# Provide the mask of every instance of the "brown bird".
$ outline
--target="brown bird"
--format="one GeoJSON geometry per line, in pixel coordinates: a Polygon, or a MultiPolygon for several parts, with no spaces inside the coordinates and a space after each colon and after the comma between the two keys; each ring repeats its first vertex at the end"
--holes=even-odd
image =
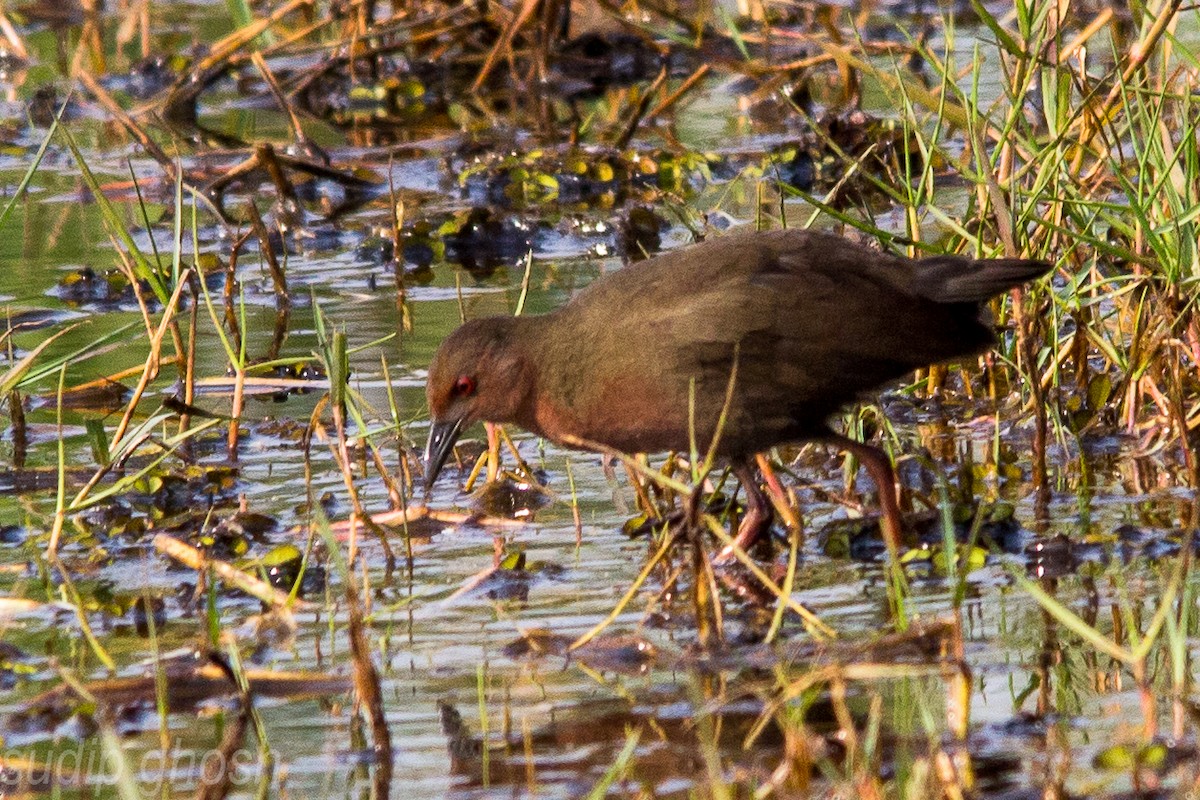
{"type": "Polygon", "coordinates": [[[769,528],[773,511],[750,466],[755,455],[783,442],[825,441],[856,454],[878,485],[889,547],[898,548],[901,521],[891,463],[883,452],[831,431],[826,418],[845,404],[917,368],[986,350],[996,340],[981,307],[986,300],[1048,272],[1050,263],[1010,259],[983,260],[947,255],[916,260],[880,253],[835,235],[791,229],[728,234],[627,267],[594,281],[558,311],[540,316],[482,318],[464,323],[441,344],[428,370],[427,396],[432,422],[426,453],[426,489],[432,486],[460,433],[473,422],[515,423],[529,431],[570,447],[588,443],[626,452],[689,451],[692,430],[702,453],[716,434],[733,372],[732,393],[716,450],[731,466],[746,493],[746,512],[735,539],[745,549],[769,528]],[[689,397],[694,395],[694,420],[689,424],[689,397]]]}

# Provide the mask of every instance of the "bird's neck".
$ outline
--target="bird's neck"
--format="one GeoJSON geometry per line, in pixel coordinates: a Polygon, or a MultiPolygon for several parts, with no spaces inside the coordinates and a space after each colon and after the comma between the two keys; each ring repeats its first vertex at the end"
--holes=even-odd
{"type": "Polygon", "coordinates": [[[515,317],[509,321],[502,372],[515,390],[509,394],[509,407],[504,409],[506,421],[514,422],[529,432],[556,440],[557,420],[548,411],[558,406],[560,383],[566,373],[574,373],[578,367],[563,363],[564,343],[578,338],[580,332],[564,325],[559,312],[543,315],[515,317]]]}
{"type": "Polygon", "coordinates": [[[514,420],[527,431],[560,443],[566,443],[565,435],[582,436],[585,432],[577,415],[575,394],[581,389],[580,376],[588,374],[587,354],[579,351],[580,338],[586,339],[590,333],[569,312],[570,306],[545,315],[518,318],[513,338],[517,350],[522,353],[522,392],[514,420]]]}
{"type": "Polygon", "coordinates": [[[488,409],[485,418],[498,423],[515,423],[529,429],[529,422],[532,418],[532,410],[535,406],[537,371],[540,317],[515,317],[504,320],[503,346],[491,354],[491,374],[501,377],[511,388],[509,392],[498,393],[495,397],[502,398],[502,406],[488,409]]]}

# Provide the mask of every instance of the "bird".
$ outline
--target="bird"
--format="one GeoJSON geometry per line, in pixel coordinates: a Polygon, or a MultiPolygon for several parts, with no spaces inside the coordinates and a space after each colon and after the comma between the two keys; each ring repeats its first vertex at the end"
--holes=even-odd
{"type": "Polygon", "coordinates": [[[727,463],[745,492],[745,510],[734,538],[713,560],[724,562],[765,536],[773,520],[771,503],[758,485],[753,464],[757,455],[783,443],[825,442],[856,455],[878,487],[884,537],[892,554],[900,549],[901,520],[891,459],[879,449],[836,432],[828,422],[837,410],[920,368],[985,352],[997,339],[985,306],[990,299],[1045,275],[1053,265],[1030,259],[976,259],[951,253],[916,259],[882,252],[829,232],[793,229],[730,232],[635,263],[597,278],[556,311],[540,315],[483,317],[465,322],[442,341],[428,367],[426,397],[431,417],[424,472],[427,497],[460,434],[474,422],[511,423],[562,445],[633,453],[688,452],[694,440],[702,451],[715,438],[715,454],[727,463]]]}

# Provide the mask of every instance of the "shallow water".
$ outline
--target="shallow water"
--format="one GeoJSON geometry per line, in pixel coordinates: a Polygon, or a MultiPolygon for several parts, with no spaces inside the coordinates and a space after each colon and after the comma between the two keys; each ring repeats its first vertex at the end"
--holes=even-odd
{"type": "MultiPolygon", "coordinates": [[[[568,452],[513,431],[525,458],[542,469],[556,499],[524,527],[414,523],[411,563],[400,531],[389,540],[400,560],[389,570],[379,542],[363,534],[360,573],[394,752],[393,797],[583,797],[601,780],[634,729],[641,731],[632,770],[613,791],[619,796],[682,797],[749,775],[765,781],[781,745],[769,732],[746,750],[742,738],[776,688],[758,650],[738,646],[718,665],[698,657],[687,597],[656,598],[666,574],[658,570],[608,630],[621,638],[580,657],[514,658],[505,646],[539,628],[573,640],[607,617],[639,573],[656,544],[620,533],[635,503],[626,479],[610,484],[597,456],[568,452]],[[492,564],[497,543],[524,551],[529,568],[458,596],[454,592],[492,564]],[[724,759],[724,775],[710,772],[713,740],[724,759]],[[476,740],[486,731],[486,759],[476,740]]],[[[965,744],[987,797],[1031,797],[1050,784],[1078,795],[1115,795],[1130,788],[1129,770],[1095,771],[1092,760],[1108,747],[1139,742],[1144,709],[1131,676],[1048,617],[1013,578],[1024,573],[1100,629],[1152,615],[1173,562],[1169,534],[1188,521],[1192,499],[1174,448],[1145,457],[1132,437],[1062,435],[1051,447],[1053,490],[1041,524],[1029,482],[1029,425],[1017,408],[926,404],[892,396],[885,403],[904,454],[930,453],[937,469],[903,458],[900,471],[936,501],[939,469],[956,485],[974,469],[976,496],[1012,503],[1018,525],[1011,549],[970,574],[964,604],[964,660],[970,671],[970,735],[965,744]]],[[[0,596],[38,601],[36,608],[0,613],[0,643],[19,649],[9,688],[0,698],[5,757],[57,763],[67,797],[117,796],[99,738],[75,718],[56,726],[21,725],[30,699],[64,681],[105,678],[70,605],[77,591],[89,626],[124,676],[142,675],[150,658],[195,647],[206,621],[191,600],[197,575],[157,556],[150,539],[192,509],[189,532],[245,509],[278,520],[278,526],[251,543],[255,557],[286,541],[306,546],[304,502],[330,493],[329,516],[345,520],[352,508],[327,444],[314,442],[308,477],[299,438],[321,394],[247,400],[235,480],[202,496],[219,498],[211,520],[194,494],[164,520],[151,503],[125,496],[147,531],[124,532],[125,515],[69,523],[63,553],[73,588],[39,556],[55,512],[57,371],[35,387],[48,402],[27,412],[28,446],[19,469],[13,425],[0,440],[0,462],[14,487],[0,493],[0,526],[15,526],[0,549],[0,596]],[[162,598],[165,612],[153,641],[138,634],[132,603],[139,597],[162,598]]],[[[314,309],[350,339],[352,378],[373,426],[390,424],[385,359],[408,447],[425,441],[424,370],[438,342],[465,316],[512,313],[522,290],[521,248],[487,276],[435,259],[430,275],[405,278],[414,329],[402,331],[392,268],[371,254],[391,215],[383,191],[327,228],[323,239],[286,257],[292,304],[282,355],[310,358],[319,345],[314,309]]],[[[49,352],[69,353],[127,325],[110,349],[66,368],[67,387],[139,366],[147,355],[137,304],[130,297],[73,303],[58,286],[68,272],[111,269],[114,256],[100,215],[61,144],[53,144],[31,190],[0,234],[0,293],[11,312],[49,312],[53,330],[78,322],[49,352]]],[[[273,771],[250,743],[230,796],[344,797],[368,792],[370,747],[345,685],[314,697],[266,697],[257,702],[273,771]]],[[[843,492],[842,462],[832,453],[809,448],[797,468],[807,532],[793,596],[849,641],[870,640],[890,624],[880,563],[829,556],[819,533],[853,512],[828,498],[843,492]]],[[[597,206],[508,213],[525,224],[506,231],[533,239],[527,314],[554,309],[598,275],[623,267],[613,242],[614,211],[597,206]]],[[[331,568],[331,584],[307,596],[320,610],[297,613],[293,632],[256,631],[262,604],[242,595],[220,592],[218,614],[247,668],[351,673],[345,613],[331,568]]],[[[234,714],[229,696],[168,715],[172,754],[165,768],[154,703],[130,707],[114,722],[127,765],[146,796],[182,797],[194,794],[198,765],[212,757],[234,714]]],[[[908,673],[849,684],[848,707],[862,726],[880,697],[882,771],[913,769],[947,733],[948,678],[940,662],[907,658],[908,673]]],[[[456,152],[452,130],[389,167],[408,214],[439,220],[477,205],[444,165],[456,152]]],[[[685,146],[760,154],[788,133],[768,126],[735,135],[736,87],[714,78],[675,130],[685,146]]],[[[102,183],[126,181],[129,161],[147,185],[151,218],[170,211],[170,188],[157,165],[112,142],[91,112],[69,123],[102,183]]],[[[267,353],[277,319],[269,274],[255,255],[239,264],[248,356],[267,353]]],[[[228,85],[207,98],[202,121],[246,137],[285,135],[281,115],[244,108],[228,85]]],[[[755,220],[755,183],[719,180],[698,187],[685,199],[723,225],[755,220]]],[[[95,463],[86,426],[100,420],[110,436],[120,415],[68,407],[63,414],[64,459],[85,481],[95,463]]],[[[951,586],[914,566],[912,614],[928,623],[952,612],[951,586]]],[[[12,190],[42,136],[9,103],[17,154],[0,159],[0,183],[12,190]]],[[[1194,739],[1187,706],[1156,698],[1172,757],[1189,758],[1194,739]]],[[[195,374],[206,379],[226,375],[227,358],[202,307],[195,374]]],[[[336,132],[323,129],[338,161],[358,161],[386,182],[390,161],[384,149],[349,148],[336,132]]],[[[190,28],[194,14],[217,28],[223,8],[168,6],[161,35],[190,28]]],[[[45,30],[29,38],[43,59],[14,90],[24,97],[52,70],[54,42],[45,30]]],[[[223,425],[196,441],[191,457],[201,466],[226,465],[223,425]]],[[[428,501],[437,509],[471,506],[451,469],[428,501]]],[[[383,510],[388,502],[384,482],[359,470],[357,485],[366,508],[383,510]]],[[[227,256],[229,239],[201,223],[201,249],[227,256]]],[[[665,213],[664,250],[689,241],[687,229],[665,213]]],[[[730,637],[759,625],[731,603],[730,637]]],[[[817,733],[835,730],[829,710],[817,707],[808,719],[817,733]]],[[[200,408],[228,414],[227,396],[200,395],[200,408]]],[[[15,334],[18,355],[46,336],[39,329],[15,334]]],[[[786,619],[784,642],[806,642],[799,620],[786,619]]],[[[397,470],[396,442],[379,436],[388,467],[397,470]]],[[[176,372],[168,367],[150,393],[169,393],[176,372]]],[[[141,226],[127,191],[119,208],[131,224],[141,226]]],[[[783,674],[795,676],[821,652],[807,652],[783,674]]],[[[170,219],[154,226],[156,245],[167,248],[170,219]]],[[[787,217],[804,220],[810,207],[792,199],[787,217]]],[[[342,191],[322,184],[314,190],[336,204],[342,191]]],[[[1193,614],[1186,637],[1188,668],[1195,645],[1193,614]]],[[[1159,676],[1171,668],[1164,655],[1151,665],[1159,676]]],[[[1187,774],[1165,780],[1183,792],[1187,774]]],[[[960,58],[974,41],[960,32],[960,58]]],[[[899,227],[885,212],[876,223],[899,227]]]]}

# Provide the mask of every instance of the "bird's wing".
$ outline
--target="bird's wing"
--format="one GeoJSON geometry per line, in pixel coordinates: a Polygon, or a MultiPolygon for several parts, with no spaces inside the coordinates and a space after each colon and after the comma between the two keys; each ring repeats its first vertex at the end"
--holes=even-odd
{"type": "MultiPolygon", "coordinates": [[[[878,385],[905,375],[908,371],[983,348],[992,339],[989,330],[979,322],[975,304],[938,304],[904,290],[905,274],[890,271],[888,262],[865,269],[861,264],[805,259],[799,263],[761,263],[751,276],[730,276],[690,295],[686,301],[665,314],[658,342],[665,354],[664,363],[687,364],[683,371],[697,375],[697,395],[705,398],[710,407],[722,399],[737,354],[738,405],[758,427],[787,427],[791,423],[822,420],[835,409],[878,385]]],[[[894,270],[904,270],[906,262],[894,261],[894,270]]]]}

